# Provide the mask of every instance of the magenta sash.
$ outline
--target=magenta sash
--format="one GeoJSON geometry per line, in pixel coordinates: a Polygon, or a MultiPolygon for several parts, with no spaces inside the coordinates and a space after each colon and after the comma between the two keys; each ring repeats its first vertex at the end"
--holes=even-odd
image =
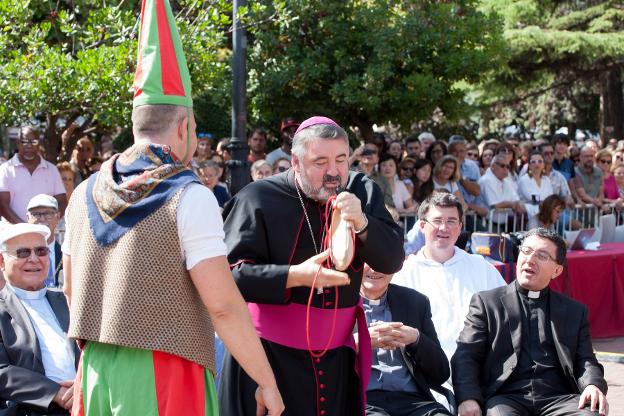
{"type": "MultiPolygon", "coordinates": [[[[310,346],[313,351],[320,351],[325,348],[334,349],[343,346],[351,347],[356,353],[356,372],[360,379],[362,404],[363,410],[366,403],[366,390],[370,376],[372,351],[370,338],[361,301],[355,306],[347,308],[330,309],[310,308],[310,346]],[[359,348],[356,349],[353,333],[353,329],[356,323],[358,328],[358,340],[359,348]],[[334,335],[328,345],[334,316],[336,312],[336,319],[334,335]]],[[[276,305],[249,303],[247,305],[254,325],[259,337],[278,344],[297,349],[308,350],[308,344],[306,338],[306,305],[291,303],[284,305],[276,305]]]]}

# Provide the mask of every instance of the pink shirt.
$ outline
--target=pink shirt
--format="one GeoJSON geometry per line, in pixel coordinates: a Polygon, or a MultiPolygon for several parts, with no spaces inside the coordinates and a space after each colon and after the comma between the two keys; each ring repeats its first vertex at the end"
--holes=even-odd
{"type": "Polygon", "coordinates": [[[66,194],[59,171],[54,165],[42,158],[39,164],[31,175],[27,168],[21,162],[16,154],[8,161],[0,165],[0,192],[10,192],[10,208],[24,221],[26,221],[27,205],[31,198],[38,194],[44,193],[53,196],[61,194],[66,194]]]}
{"type": "Polygon", "coordinates": [[[608,177],[610,178],[605,179],[604,182],[604,195],[607,199],[614,200],[619,198],[619,190],[614,176],[612,175],[608,177]]]}

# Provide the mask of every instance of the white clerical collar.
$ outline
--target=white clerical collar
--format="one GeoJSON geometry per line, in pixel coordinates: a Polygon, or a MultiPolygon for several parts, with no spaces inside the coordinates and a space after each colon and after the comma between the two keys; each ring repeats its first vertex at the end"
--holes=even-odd
{"type": "Polygon", "coordinates": [[[534,291],[521,287],[517,281],[516,279],[516,285],[518,292],[522,295],[531,299],[537,299],[542,298],[548,295],[549,291],[549,287],[548,286],[543,289],[539,291],[534,291]]]}
{"type": "Polygon", "coordinates": [[[9,287],[20,300],[40,300],[46,297],[47,290],[47,286],[39,290],[34,291],[30,291],[15,287],[7,283],[7,287],[9,287]]]}
{"type": "Polygon", "coordinates": [[[369,299],[362,295],[361,296],[364,303],[373,306],[378,306],[386,303],[387,295],[387,289],[386,291],[380,298],[376,299],[369,299]]]}

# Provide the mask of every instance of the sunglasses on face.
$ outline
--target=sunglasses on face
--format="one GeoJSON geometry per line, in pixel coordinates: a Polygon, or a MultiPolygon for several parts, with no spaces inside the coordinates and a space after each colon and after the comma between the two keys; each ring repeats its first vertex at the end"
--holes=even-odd
{"type": "Polygon", "coordinates": [[[401,167],[401,170],[408,171],[412,171],[415,169],[412,167],[401,167]]]}
{"type": "Polygon", "coordinates": [[[25,259],[30,258],[33,251],[37,257],[43,257],[48,256],[49,252],[49,248],[46,246],[40,246],[32,248],[19,248],[15,250],[15,252],[6,252],[10,255],[19,259],[25,259]]]}
{"type": "Polygon", "coordinates": [[[278,172],[284,172],[288,170],[290,168],[288,167],[282,166],[278,166],[277,168],[278,172]]]}
{"type": "Polygon", "coordinates": [[[476,157],[474,158],[478,157],[478,153],[472,152],[467,152],[467,155],[471,157],[476,157]]]}
{"type": "Polygon", "coordinates": [[[609,165],[613,162],[610,160],[599,160],[599,162],[605,164],[609,164],[609,165]]]}

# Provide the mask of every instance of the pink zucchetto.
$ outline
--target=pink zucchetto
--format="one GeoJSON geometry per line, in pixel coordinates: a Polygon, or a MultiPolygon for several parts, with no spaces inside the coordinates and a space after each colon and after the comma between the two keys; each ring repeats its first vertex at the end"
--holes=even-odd
{"type": "Polygon", "coordinates": [[[339,127],[337,123],[331,119],[327,117],[321,116],[314,116],[309,118],[302,122],[296,131],[295,135],[301,131],[307,128],[315,125],[324,124],[328,124],[333,125],[339,127]]]}

